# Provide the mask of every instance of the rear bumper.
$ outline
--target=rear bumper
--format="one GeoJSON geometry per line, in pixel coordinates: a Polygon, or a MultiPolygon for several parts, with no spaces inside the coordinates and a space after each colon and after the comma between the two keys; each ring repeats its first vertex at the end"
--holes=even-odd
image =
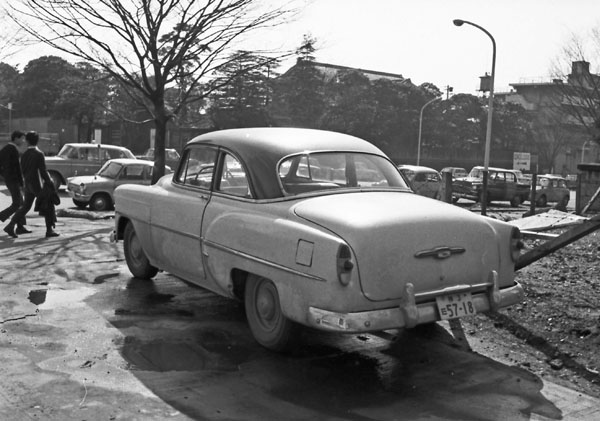
{"type": "MultiPolygon", "coordinates": [[[[313,307],[310,307],[308,321],[310,326],[322,330],[351,333],[375,331],[390,329],[409,328],[422,324],[435,322],[441,320],[435,299],[416,304],[414,295],[411,291],[412,285],[408,283],[405,300],[400,305],[395,307],[362,312],[348,313],[339,313],[313,307]]],[[[510,306],[522,301],[524,294],[522,286],[516,282],[513,286],[499,290],[497,286],[497,275],[493,284],[485,291],[472,293],[472,300],[478,314],[484,312],[510,306]]]]}

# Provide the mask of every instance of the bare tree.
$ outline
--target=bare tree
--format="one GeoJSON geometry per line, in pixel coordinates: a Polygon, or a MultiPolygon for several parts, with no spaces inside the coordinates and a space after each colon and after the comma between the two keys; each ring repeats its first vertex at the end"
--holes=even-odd
{"type": "Polygon", "coordinates": [[[218,87],[205,84],[214,71],[226,64],[235,43],[254,30],[281,23],[294,12],[288,4],[267,9],[257,0],[102,0],[14,0],[8,7],[8,14],[32,37],[48,45],[96,65],[114,77],[127,91],[130,96],[150,113],[156,125],[154,182],[164,174],[165,158],[165,140],[168,121],[174,118],[187,103],[203,99],[218,87]],[[168,89],[180,89],[173,103],[167,103],[165,94],[168,89]]]}
{"type": "Polygon", "coordinates": [[[560,110],[563,115],[560,119],[563,123],[568,123],[574,126],[578,126],[580,132],[584,132],[588,138],[600,141],[598,130],[600,126],[600,75],[590,72],[590,59],[598,65],[600,57],[600,29],[596,29],[584,38],[574,35],[570,41],[563,49],[560,56],[555,60],[552,71],[557,92],[554,110],[560,110]]]}

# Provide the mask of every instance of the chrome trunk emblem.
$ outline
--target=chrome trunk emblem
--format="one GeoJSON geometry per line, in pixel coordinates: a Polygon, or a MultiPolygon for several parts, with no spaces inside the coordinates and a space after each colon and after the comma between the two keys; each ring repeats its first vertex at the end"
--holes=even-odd
{"type": "Polygon", "coordinates": [[[437,259],[445,259],[450,257],[455,254],[461,254],[465,252],[465,248],[461,247],[450,247],[443,246],[437,247],[432,249],[420,251],[414,254],[416,258],[433,257],[437,259]]]}

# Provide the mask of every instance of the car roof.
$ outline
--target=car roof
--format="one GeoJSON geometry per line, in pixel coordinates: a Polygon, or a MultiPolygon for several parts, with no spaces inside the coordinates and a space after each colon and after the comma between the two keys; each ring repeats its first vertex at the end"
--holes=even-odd
{"type": "Polygon", "coordinates": [[[122,158],[115,158],[117,159],[112,159],[106,162],[111,162],[120,164],[125,165],[134,164],[138,164],[152,166],[154,165],[154,162],[152,161],[142,159],[122,158]]]}
{"type": "Polygon", "coordinates": [[[433,172],[438,173],[438,171],[432,168],[423,166],[409,165],[399,165],[398,168],[401,169],[407,169],[416,172],[433,172]]]}
{"type": "Polygon", "coordinates": [[[539,175],[538,178],[546,178],[550,179],[565,180],[566,182],[566,178],[561,176],[550,174],[546,174],[542,175],[539,175]]]}
{"type": "MultiPolygon", "coordinates": [[[[521,172],[520,170],[516,170],[503,168],[495,167],[488,167],[488,170],[491,171],[498,171],[513,172],[513,173],[517,172],[521,172]]],[[[477,168],[483,170],[484,168],[484,166],[476,166],[472,168],[477,168]]]]}
{"type": "Polygon", "coordinates": [[[122,146],[116,145],[104,144],[84,143],[66,143],[65,146],[80,147],[97,147],[99,146],[103,148],[113,149],[126,150],[127,148],[122,146]]]}
{"type": "Polygon", "coordinates": [[[309,152],[342,151],[367,153],[379,155],[387,158],[381,150],[365,140],[349,135],[328,131],[312,129],[277,127],[279,128],[250,128],[232,129],[210,132],[196,137],[187,143],[186,147],[199,144],[209,144],[229,149],[245,163],[247,172],[254,185],[257,198],[276,198],[282,196],[277,173],[277,165],[280,160],[288,156],[309,152]]]}

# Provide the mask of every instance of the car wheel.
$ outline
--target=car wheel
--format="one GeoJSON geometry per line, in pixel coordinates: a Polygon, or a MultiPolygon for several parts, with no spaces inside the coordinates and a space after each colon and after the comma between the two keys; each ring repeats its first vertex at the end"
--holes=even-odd
{"type": "Polygon", "coordinates": [[[522,200],[520,196],[514,196],[510,201],[511,206],[515,207],[519,206],[522,202],[522,200]]]}
{"type": "Polygon", "coordinates": [[[254,275],[249,275],[245,287],[245,309],[248,322],[253,335],[257,342],[265,347],[275,351],[284,351],[290,348],[294,337],[293,332],[296,328],[295,323],[285,317],[281,310],[278,292],[276,286],[268,279],[254,275]]]}
{"type": "Polygon", "coordinates": [[[73,202],[77,208],[81,209],[85,209],[89,203],[73,199],[73,202]]]}
{"type": "Polygon", "coordinates": [[[62,183],[62,177],[57,173],[53,171],[52,170],[49,174],[53,184],[54,184],[56,190],[58,191],[58,190],[62,183]]]}
{"type": "Polygon", "coordinates": [[[158,269],[150,264],[149,261],[144,252],[139,238],[136,233],[132,223],[128,221],[124,234],[124,254],[127,265],[130,271],[136,278],[145,279],[150,279],[156,275],[158,271],[158,269]]]}
{"type": "Polygon", "coordinates": [[[558,201],[557,208],[566,210],[568,204],[570,200],[570,198],[569,196],[564,196],[559,202],[558,201]]]}
{"type": "Polygon", "coordinates": [[[108,195],[103,193],[101,194],[96,194],[91,198],[90,203],[90,208],[95,211],[104,211],[110,209],[112,205],[112,201],[108,195]]]}
{"type": "Polygon", "coordinates": [[[547,205],[547,199],[545,195],[543,195],[539,197],[536,202],[537,206],[543,207],[547,205]]]}

